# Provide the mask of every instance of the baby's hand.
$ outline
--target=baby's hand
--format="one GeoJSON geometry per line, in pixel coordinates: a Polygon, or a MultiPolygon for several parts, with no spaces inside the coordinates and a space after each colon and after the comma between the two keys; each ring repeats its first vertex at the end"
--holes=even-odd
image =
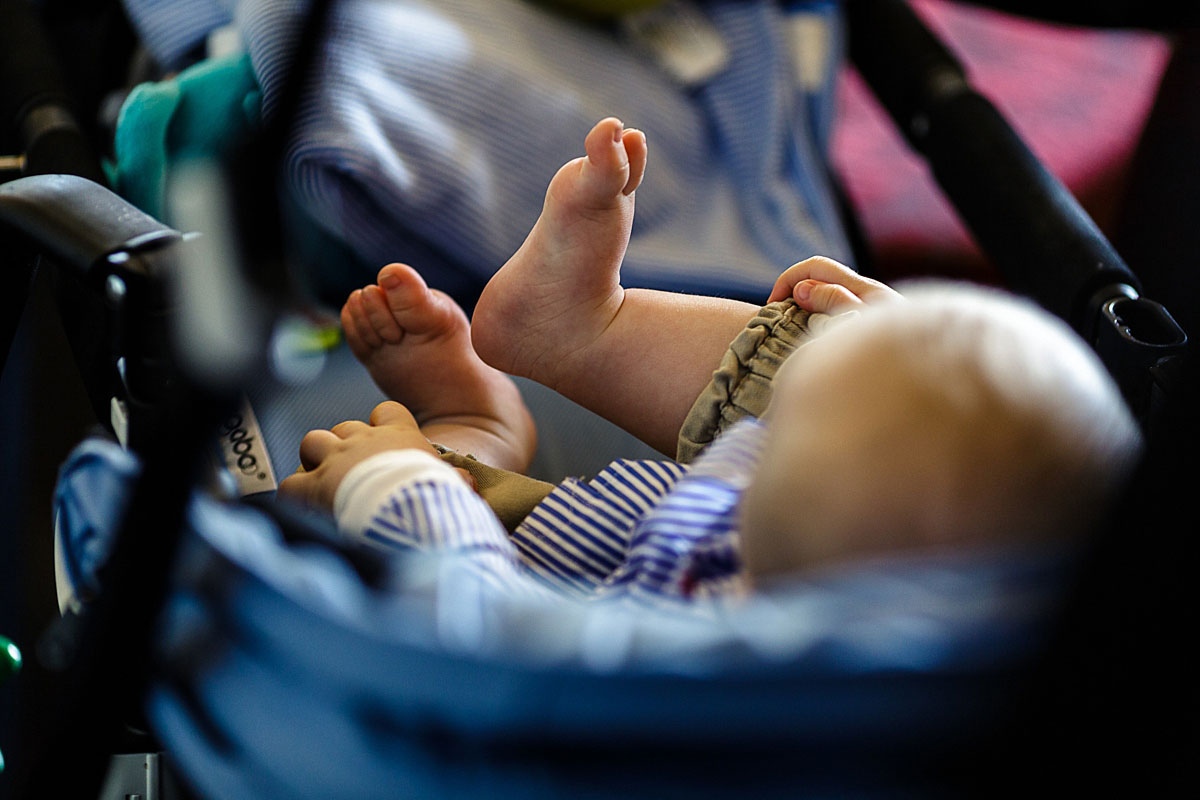
{"type": "Polygon", "coordinates": [[[331,509],[339,485],[351,468],[377,453],[400,449],[418,449],[436,455],[436,451],[422,434],[412,414],[401,404],[387,400],[374,408],[367,423],[355,420],[345,421],[328,430],[313,430],[305,435],[299,448],[302,470],[280,482],[279,493],[313,506],[331,509]]]}
{"type": "Polygon", "coordinates": [[[822,256],[814,256],[789,267],[777,280],[768,299],[768,303],[792,297],[801,308],[809,311],[835,315],[866,305],[901,298],[900,294],[883,283],[862,276],[843,264],[822,256]]]}

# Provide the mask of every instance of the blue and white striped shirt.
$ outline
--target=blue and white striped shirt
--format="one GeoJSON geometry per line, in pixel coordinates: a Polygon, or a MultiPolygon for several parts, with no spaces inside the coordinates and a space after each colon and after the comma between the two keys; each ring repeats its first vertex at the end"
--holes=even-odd
{"type": "Polygon", "coordinates": [[[737,530],[738,505],[755,464],[764,429],[756,420],[744,420],[721,437],[690,468],[670,461],[616,460],[590,481],[568,479],[552,491],[511,534],[507,534],[485,503],[442,463],[419,453],[381,454],[357,466],[342,483],[335,508],[340,525],[349,533],[388,547],[450,553],[470,561],[491,583],[517,590],[650,604],[715,600],[740,593],[744,585],[737,530]],[[416,467],[394,467],[419,461],[416,467]]]}

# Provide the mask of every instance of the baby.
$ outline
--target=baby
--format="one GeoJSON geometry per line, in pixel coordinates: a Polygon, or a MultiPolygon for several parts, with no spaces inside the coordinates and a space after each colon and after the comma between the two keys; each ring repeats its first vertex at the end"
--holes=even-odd
{"type": "Polygon", "coordinates": [[[467,550],[515,582],[523,572],[564,589],[654,595],[720,594],[777,575],[868,557],[1059,540],[1087,529],[1132,463],[1140,442],[1136,426],[1103,366],[1066,326],[1036,307],[1001,292],[953,285],[915,287],[904,296],[829,259],[813,257],[784,271],[764,308],[731,300],[621,287],[618,277],[647,156],[645,136],[610,118],[599,122],[585,139],[586,155],[561,167],[550,184],[542,214],[523,245],[484,288],[472,320],[406,265],[387,265],[374,284],[351,294],[341,313],[348,345],[392,401],[376,407],[369,420],[308,433],[300,446],[303,471],[284,480],[280,492],[332,510],[346,533],[399,546],[467,550]],[[714,441],[688,468],[675,462],[617,462],[591,482],[571,481],[553,489],[508,536],[459,473],[445,464],[430,441],[512,472],[527,468],[536,444],[533,422],[508,374],[530,377],[602,415],[664,452],[714,441]],[[828,320],[821,335],[808,335],[817,319],[828,320]]]}

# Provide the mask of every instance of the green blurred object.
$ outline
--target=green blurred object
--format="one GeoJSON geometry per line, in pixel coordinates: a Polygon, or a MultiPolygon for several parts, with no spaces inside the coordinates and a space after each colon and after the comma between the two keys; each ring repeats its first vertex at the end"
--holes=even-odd
{"type": "Polygon", "coordinates": [[[119,113],[113,144],[114,158],[105,165],[111,183],[118,193],[145,212],[168,223],[165,193],[169,168],[186,157],[217,157],[259,125],[261,94],[247,53],[203,61],[164,81],[141,83],[130,92],[119,113]]]}
{"type": "Polygon", "coordinates": [[[22,663],[22,657],[19,649],[11,640],[4,636],[0,636],[0,682],[19,671],[22,663]]]}
{"type": "Polygon", "coordinates": [[[611,19],[630,13],[647,9],[663,4],[664,0],[534,0],[539,4],[564,12],[593,19],[611,19]]]}
{"type": "MultiPolygon", "coordinates": [[[[0,682],[19,671],[22,663],[22,656],[18,647],[8,638],[0,635],[0,682]]],[[[0,773],[5,769],[5,763],[2,752],[0,755],[0,773]]]]}
{"type": "Polygon", "coordinates": [[[336,325],[315,326],[307,331],[301,345],[302,349],[306,352],[315,352],[331,350],[338,346],[342,339],[342,332],[340,326],[336,325]]]}

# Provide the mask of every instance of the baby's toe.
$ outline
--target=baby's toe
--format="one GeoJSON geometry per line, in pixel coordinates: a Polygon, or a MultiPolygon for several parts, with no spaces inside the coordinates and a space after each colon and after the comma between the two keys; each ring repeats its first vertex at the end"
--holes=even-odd
{"type": "Polygon", "coordinates": [[[594,127],[585,139],[586,156],[580,169],[580,184],[578,188],[585,200],[598,204],[610,202],[623,192],[631,177],[631,164],[625,141],[625,129],[620,121],[611,117],[603,120],[594,127]]]}
{"type": "Polygon", "coordinates": [[[378,277],[383,299],[392,318],[405,330],[411,333],[439,333],[459,323],[453,312],[456,307],[442,295],[430,289],[417,271],[405,264],[392,264],[383,268],[378,277]]]}
{"type": "Polygon", "coordinates": [[[635,129],[627,129],[622,136],[622,140],[628,159],[628,178],[621,194],[630,195],[638,188],[644,176],[647,160],[648,151],[645,133],[635,129]]]}
{"type": "Polygon", "coordinates": [[[404,330],[389,306],[388,299],[383,289],[376,285],[372,285],[362,289],[362,306],[368,323],[381,341],[393,344],[399,343],[403,337],[404,330]]]}
{"type": "Polygon", "coordinates": [[[383,342],[371,323],[364,305],[363,290],[355,290],[348,298],[341,311],[341,320],[345,334],[353,352],[361,358],[371,349],[380,347],[383,342]]]}
{"type": "Polygon", "coordinates": [[[369,353],[371,349],[363,340],[358,332],[349,301],[343,305],[340,314],[340,319],[345,339],[353,355],[360,360],[364,359],[369,353]]]}

